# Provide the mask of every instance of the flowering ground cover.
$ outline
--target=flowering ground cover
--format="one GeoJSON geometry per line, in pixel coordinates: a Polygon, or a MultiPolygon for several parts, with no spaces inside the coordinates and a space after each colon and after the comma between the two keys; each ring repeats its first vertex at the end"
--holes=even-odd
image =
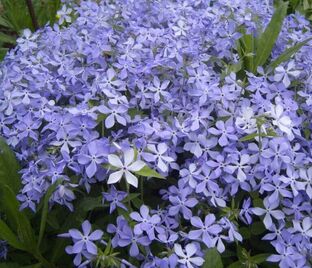
{"type": "Polygon", "coordinates": [[[312,262],[312,165],[311,144],[312,72],[312,36],[310,23],[299,13],[287,15],[288,2],[273,6],[267,1],[190,0],[180,1],[117,0],[113,1],[83,1],[78,5],[65,5],[58,13],[59,23],[33,31],[25,30],[16,47],[7,54],[0,67],[0,131],[2,135],[0,161],[0,248],[4,267],[159,267],[163,268],[184,267],[222,268],[253,267],[309,268],[312,262]]]}

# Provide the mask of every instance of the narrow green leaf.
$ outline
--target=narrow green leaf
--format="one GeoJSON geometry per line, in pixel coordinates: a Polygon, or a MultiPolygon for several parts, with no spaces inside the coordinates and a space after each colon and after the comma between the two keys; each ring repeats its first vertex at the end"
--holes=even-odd
{"type": "Polygon", "coordinates": [[[8,28],[13,28],[10,22],[8,21],[10,20],[8,20],[2,16],[0,16],[0,25],[8,28]]]}
{"type": "Polygon", "coordinates": [[[6,240],[8,244],[14,248],[22,250],[25,250],[25,248],[23,244],[22,244],[14,233],[7,225],[4,221],[0,219],[0,237],[2,240],[6,240]]]}
{"type": "Polygon", "coordinates": [[[239,141],[244,142],[242,141],[247,141],[252,140],[256,137],[258,137],[258,133],[253,133],[248,135],[247,135],[239,139],[239,141]]]}
{"type": "Polygon", "coordinates": [[[303,0],[303,7],[305,11],[311,8],[312,4],[311,2],[310,4],[308,0],[303,0]]]}
{"type": "Polygon", "coordinates": [[[268,68],[272,69],[273,70],[282,63],[288,60],[297,52],[305,45],[310,41],[312,40],[312,37],[300,42],[293,46],[289,48],[277,58],[272,62],[269,64],[268,68]]]}
{"type": "Polygon", "coordinates": [[[0,183],[0,211],[4,212],[6,216],[11,228],[18,234],[18,238],[21,243],[24,244],[25,248],[30,252],[35,252],[35,236],[29,220],[24,212],[19,210],[19,203],[17,200],[15,195],[10,187],[1,182],[0,183]]]}
{"type": "Polygon", "coordinates": [[[1,32],[0,33],[0,42],[12,44],[15,44],[16,40],[16,39],[9,35],[5,34],[1,32]]]}
{"type": "Polygon", "coordinates": [[[266,260],[271,254],[265,253],[261,254],[258,254],[254,256],[251,257],[252,262],[256,264],[259,264],[265,262],[266,260]]]}
{"type": "Polygon", "coordinates": [[[135,172],[137,175],[148,177],[152,177],[156,178],[165,179],[164,177],[157,172],[146,165],[140,170],[135,172]]]}
{"type": "Polygon", "coordinates": [[[121,201],[124,203],[126,203],[133,200],[134,199],[140,196],[140,193],[131,193],[123,200],[121,201]]]}
{"type": "Polygon", "coordinates": [[[18,173],[19,169],[19,165],[13,152],[7,144],[3,138],[0,138],[0,182],[1,182],[9,186],[15,194],[17,194],[21,186],[21,182],[20,177],[18,173]]]}
{"type": "Polygon", "coordinates": [[[132,200],[131,201],[135,208],[140,209],[140,207],[144,204],[143,201],[139,198],[135,198],[132,200]]]}
{"type": "Polygon", "coordinates": [[[223,265],[221,257],[219,253],[216,248],[211,248],[207,250],[205,256],[205,261],[203,265],[203,268],[223,268],[223,265]]]}
{"type": "Polygon", "coordinates": [[[7,48],[0,48],[0,61],[4,58],[7,53],[9,49],[7,48]]]}
{"type": "MultiPolygon", "coordinates": [[[[244,142],[242,141],[247,141],[255,139],[257,137],[259,137],[259,133],[253,133],[248,135],[247,135],[239,139],[239,141],[244,142]]],[[[266,135],[265,133],[261,133],[260,137],[277,137],[277,135],[272,129],[268,129],[266,135]]]]}
{"type": "Polygon", "coordinates": [[[104,251],[104,256],[106,256],[110,253],[111,247],[111,239],[109,239],[109,240],[104,251]]]}
{"type": "Polygon", "coordinates": [[[288,3],[289,2],[284,2],[280,4],[280,5],[275,11],[267,27],[263,33],[262,33],[257,41],[257,45],[256,52],[254,67],[253,71],[255,72],[258,66],[263,66],[271,54],[273,48],[281,30],[282,25],[285,17],[287,13],[288,3]]]}
{"type": "Polygon", "coordinates": [[[251,34],[246,34],[244,29],[244,31],[243,35],[240,39],[241,47],[243,54],[242,58],[244,65],[245,68],[244,69],[248,71],[252,71],[254,67],[255,43],[254,36],[251,34]]]}
{"type": "Polygon", "coordinates": [[[42,241],[46,225],[48,213],[48,210],[49,200],[51,196],[57,187],[62,181],[61,179],[60,179],[50,186],[46,194],[45,194],[42,212],[41,217],[39,233],[39,235],[37,243],[37,247],[39,250],[41,242],[42,241]]]}

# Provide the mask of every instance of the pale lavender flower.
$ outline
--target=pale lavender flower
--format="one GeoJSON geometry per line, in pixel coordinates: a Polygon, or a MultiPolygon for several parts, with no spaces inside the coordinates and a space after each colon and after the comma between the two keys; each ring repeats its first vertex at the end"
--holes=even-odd
{"type": "Polygon", "coordinates": [[[214,246],[212,239],[215,235],[219,234],[222,230],[222,228],[216,222],[216,217],[212,214],[210,214],[205,217],[204,223],[199,217],[195,216],[191,218],[191,225],[195,227],[200,229],[196,230],[191,230],[188,235],[189,239],[198,239],[204,242],[207,247],[210,248],[214,246]]]}
{"type": "Polygon", "coordinates": [[[278,208],[279,204],[279,202],[277,201],[270,203],[268,198],[265,198],[263,202],[265,208],[253,208],[252,211],[254,214],[260,216],[265,215],[264,217],[263,222],[266,228],[268,229],[274,224],[272,218],[272,217],[278,220],[284,219],[285,218],[285,214],[280,210],[275,209],[278,208]]]}
{"type": "Polygon", "coordinates": [[[196,252],[198,251],[197,247],[192,243],[185,245],[184,251],[180,244],[175,244],[174,247],[174,251],[176,255],[177,255],[179,259],[178,262],[184,265],[186,265],[187,268],[191,268],[200,267],[204,263],[204,259],[201,257],[196,256],[196,252]]]}
{"type": "Polygon", "coordinates": [[[112,173],[109,177],[107,182],[108,184],[112,184],[118,182],[119,182],[123,175],[125,175],[126,181],[130,184],[137,188],[138,186],[138,178],[134,176],[131,172],[135,172],[141,170],[145,165],[144,161],[139,160],[135,160],[135,155],[134,150],[131,148],[127,150],[123,153],[124,164],[117,155],[113,154],[108,155],[108,160],[109,164],[113,166],[114,168],[121,169],[117,171],[112,173]]]}

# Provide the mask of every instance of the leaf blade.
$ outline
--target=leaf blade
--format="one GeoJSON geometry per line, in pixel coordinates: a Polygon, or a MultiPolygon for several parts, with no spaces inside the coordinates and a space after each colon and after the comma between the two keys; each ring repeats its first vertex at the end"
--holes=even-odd
{"type": "Polygon", "coordinates": [[[288,60],[297,52],[305,45],[310,41],[312,40],[312,37],[300,42],[293,46],[289,48],[284,52],[277,58],[272,62],[269,64],[268,68],[274,69],[282,63],[288,60]]]}
{"type": "Polygon", "coordinates": [[[204,268],[223,268],[223,265],[220,253],[218,252],[216,248],[211,248],[209,249],[208,249],[205,255],[205,261],[203,267],[204,268]]]}
{"type": "Polygon", "coordinates": [[[140,170],[135,172],[134,173],[141,176],[150,177],[152,177],[161,179],[165,179],[164,177],[157,172],[146,165],[140,170]]]}
{"type": "Polygon", "coordinates": [[[265,30],[260,36],[257,43],[256,54],[255,58],[254,69],[253,71],[255,72],[258,66],[263,66],[271,54],[273,48],[278,37],[282,27],[283,21],[287,13],[288,3],[289,2],[284,2],[280,4],[280,5],[275,11],[271,19],[271,20],[265,30]]]}

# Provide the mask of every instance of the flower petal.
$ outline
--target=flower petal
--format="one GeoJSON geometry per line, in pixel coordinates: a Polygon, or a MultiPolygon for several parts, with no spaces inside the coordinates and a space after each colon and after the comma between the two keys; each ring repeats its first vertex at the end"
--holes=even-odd
{"type": "Polygon", "coordinates": [[[107,184],[112,184],[118,182],[121,178],[124,172],[125,171],[122,170],[115,172],[111,174],[110,174],[109,178],[107,182],[107,184]]]}
{"type": "Polygon", "coordinates": [[[110,164],[115,167],[122,168],[123,166],[122,162],[121,161],[117,155],[111,154],[109,155],[108,156],[108,160],[109,164],[110,164]]]}
{"type": "Polygon", "coordinates": [[[127,182],[133,186],[137,188],[138,186],[138,181],[137,177],[136,177],[131,173],[128,171],[125,172],[126,180],[127,182]]]}

